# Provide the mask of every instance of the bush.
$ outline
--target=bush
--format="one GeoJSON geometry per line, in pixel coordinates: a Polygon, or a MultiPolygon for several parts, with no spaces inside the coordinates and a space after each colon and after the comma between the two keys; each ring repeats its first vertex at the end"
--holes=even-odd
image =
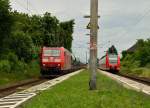
{"type": "Polygon", "coordinates": [[[130,68],[121,67],[121,73],[131,73],[132,72],[130,68]]]}
{"type": "Polygon", "coordinates": [[[11,62],[15,64],[18,62],[18,58],[17,55],[14,54],[16,53],[10,52],[7,54],[7,59],[11,62]]]}
{"type": "Polygon", "coordinates": [[[140,75],[144,72],[143,68],[134,68],[136,69],[132,69],[132,74],[139,75],[140,75]]]}
{"type": "Polygon", "coordinates": [[[35,61],[30,62],[27,67],[26,73],[25,74],[29,77],[35,76],[34,77],[41,75],[40,74],[40,66],[38,60],[33,60],[35,61]]]}
{"type": "Polygon", "coordinates": [[[150,63],[148,63],[145,67],[150,69],[150,63]]]}
{"type": "Polygon", "coordinates": [[[141,76],[150,78],[150,68],[143,68],[143,72],[144,71],[141,76]]]}
{"type": "Polygon", "coordinates": [[[138,61],[137,66],[139,67],[143,67],[147,65],[149,62],[150,64],[150,39],[145,40],[145,41],[141,39],[137,41],[136,46],[137,46],[134,52],[132,53],[125,52],[123,51],[122,53],[123,57],[122,61],[130,61],[131,63],[131,64],[136,62],[137,61],[138,61]]]}
{"type": "Polygon", "coordinates": [[[27,62],[31,61],[32,53],[32,49],[33,43],[31,37],[27,36],[25,33],[21,32],[16,32],[16,34],[15,32],[11,38],[11,42],[10,46],[11,48],[15,53],[18,57],[20,61],[21,60],[24,59],[25,62],[27,62]]]}
{"type": "Polygon", "coordinates": [[[11,72],[11,63],[7,60],[1,60],[0,63],[0,72],[4,72],[9,73],[11,72]]]}
{"type": "Polygon", "coordinates": [[[25,73],[27,69],[27,64],[26,63],[22,61],[18,61],[15,65],[14,63],[14,72],[21,73],[25,73]]]}
{"type": "Polygon", "coordinates": [[[17,72],[17,73],[21,72],[25,72],[26,69],[27,71],[27,64],[25,62],[18,59],[17,55],[14,54],[16,53],[10,52],[7,54],[5,54],[5,59],[0,62],[0,67],[1,71],[9,73],[17,72]]]}

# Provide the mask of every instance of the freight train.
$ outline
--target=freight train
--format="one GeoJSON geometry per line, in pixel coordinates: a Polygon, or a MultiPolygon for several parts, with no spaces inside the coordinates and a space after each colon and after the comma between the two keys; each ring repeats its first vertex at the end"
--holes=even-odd
{"type": "Polygon", "coordinates": [[[99,63],[99,68],[106,71],[117,72],[121,71],[120,70],[120,58],[117,52],[117,51],[113,45],[111,48],[109,48],[105,55],[106,56],[104,56],[100,59],[98,65],[99,63]]]}
{"type": "Polygon", "coordinates": [[[44,47],[41,49],[40,56],[40,60],[41,74],[44,75],[51,75],[60,74],[72,69],[75,69],[75,66],[78,67],[76,66],[80,64],[77,64],[76,59],[68,50],[63,47],[44,47]]]}

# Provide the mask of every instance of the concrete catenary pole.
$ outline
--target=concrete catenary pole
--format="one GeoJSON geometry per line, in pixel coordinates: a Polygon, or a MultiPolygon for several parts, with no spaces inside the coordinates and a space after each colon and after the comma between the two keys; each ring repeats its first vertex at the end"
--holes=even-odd
{"type": "Polygon", "coordinates": [[[90,30],[90,75],[91,73],[90,77],[89,86],[90,88],[88,89],[92,90],[96,90],[97,86],[96,88],[96,79],[97,63],[97,41],[98,25],[98,0],[91,0],[91,10],[90,14],[91,12],[90,19],[90,27],[91,25],[90,30]]]}
{"type": "Polygon", "coordinates": [[[88,63],[87,56],[87,50],[86,53],[86,65],[88,63]]]}

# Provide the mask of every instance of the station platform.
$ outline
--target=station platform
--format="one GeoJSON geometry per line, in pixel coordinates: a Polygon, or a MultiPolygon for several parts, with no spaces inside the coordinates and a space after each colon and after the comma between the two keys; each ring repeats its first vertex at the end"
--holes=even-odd
{"type": "Polygon", "coordinates": [[[148,95],[150,95],[150,86],[143,84],[139,82],[137,82],[133,80],[120,76],[118,76],[118,75],[107,72],[100,70],[98,70],[98,72],[111,78],[121,84],[125,87],[131,89],[133,89],[139,92],[142,92],[148,95]]]}

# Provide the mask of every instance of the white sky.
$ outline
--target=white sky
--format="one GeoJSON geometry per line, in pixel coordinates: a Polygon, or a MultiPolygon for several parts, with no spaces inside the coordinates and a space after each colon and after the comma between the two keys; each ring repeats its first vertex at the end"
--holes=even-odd
{"type": "MultiPolygon", "coordinates": [[[[150,16],[150,0],[99,0],[99,15],[101,15],[101,18],[99,20],[99,24],[100,28],[98,36],[98,55],[100,58],[111,44],[114,44],[120,52],[128,48],[133,45],[136,41],[136,40],[141,38],[145,39],[150,37],[149,32],[150,34],[150,20],[149,22],[150,16]]],[[[31,11],[27,11],[27,0],[10,0],[12,7],[12,9],[31,14],[42,14],[46,12],[49,12],[53,14],[51,15],[56,15],[58,19],[62,21],[66,20],[75,19],[76,24],[75,27],[73,37],[74,37],[73,46],[73,53],[83,61],[85,61],[86,53],[86,52],[90,53],[89,52],[88,48],[89,36],[84,35],[90,32],[89,31],[85,29],[89,21],[88,19],[84,19],[83,16],[89,14],[90,12],[90,0],[29,0],[29,10],[31,11]]]]}

